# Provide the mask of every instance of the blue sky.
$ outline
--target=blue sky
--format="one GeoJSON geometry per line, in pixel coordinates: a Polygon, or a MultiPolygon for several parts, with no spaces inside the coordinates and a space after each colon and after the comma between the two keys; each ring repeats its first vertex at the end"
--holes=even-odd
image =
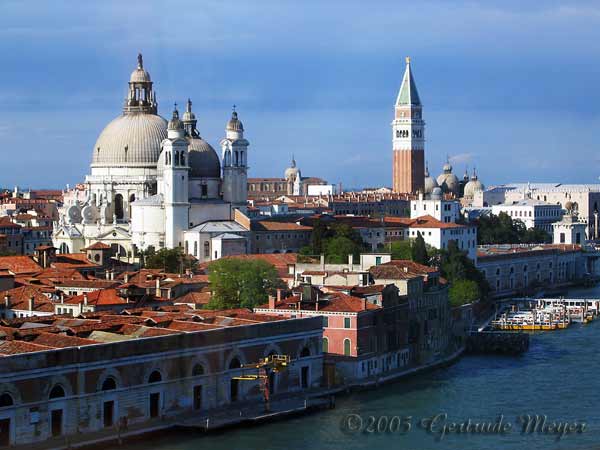
{"type": "Polygon", "coordinates": [[[36,2],[3,0],[0,4],[0,116],[1,161],[0,186],[59,187],[81,181],[88,170],[94,143],[102,128],[120,112],[129,76],[140,50],[156,87],[160,114],[169,117],[174,100],[181,104],[191,96],[202,136],[216,148],[235,102],[250,142],[250,176],[281,176],[293,153],[304,175],[317,176],[349,186],[391,185],[391,130],[393,106],[404,69],[404,56],[410,56],[426,119],[426,158],[434,175],[439,172],[448,153],[458,174],[475,165],[484,184],[519,181],[597,182],[600,174],[600,89],[600,6],[598,2],[520,1],[452,2],[446,1],[223,1],[70,1],[36,2]]]}

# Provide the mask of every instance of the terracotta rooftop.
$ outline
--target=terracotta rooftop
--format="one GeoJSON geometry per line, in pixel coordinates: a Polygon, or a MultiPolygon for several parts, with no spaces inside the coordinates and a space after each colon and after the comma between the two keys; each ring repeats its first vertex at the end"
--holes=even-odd
{"type": "Polygon", "coordinates": [[[421,276],[424,277],[438,272],[438,269],[416,263],[409,260],[392,260],[392,261],[379,265],[371,267],[369,271],[375,279],[410,279],[421,276]]]}
{"type": "Polygon", "coordinates": [[[42,268],[29,256],[4,256],[0,258],[0,270],[8,270],[15,275],[28,274],[34,273],[40,271],[42,268]]]}
{"type": "Polygon", "coordinates": [[[127,300],[119,296],[117,290],[113,288],[98,290],[75,296],[64,300],[64,304],[81,304],[85,302],[85,297],[87,297],[87,304],[99,306],[104,305],[113,305],[128,304],[127,300]]]}
{"type": "Polygon", "coordinates": [[[111,246],[101,242],[97,242],[83,249],[84,250],[104,250],[111,249],[111,246]]]}

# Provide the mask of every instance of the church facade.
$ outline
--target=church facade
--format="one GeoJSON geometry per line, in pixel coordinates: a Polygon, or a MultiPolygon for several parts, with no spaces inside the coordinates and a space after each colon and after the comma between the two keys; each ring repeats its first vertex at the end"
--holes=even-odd
{"type": "Polygon", "coordinates": [[[102,242],[112,246],[118,257],[133,256],[140,250],[183,247],[186,232],[209,221],[233,222],[236,209],[245,210],[247,198],[247,168],[249,143],[244,137],[244,127],[235,110],[226,125],[225,136],[220,142],[223,163],[212,146],[202,138],[197,128],[197,122],[190,99],[181,118],[176,106],[169,121],[158,115],[158,105],[150,75],[144,68],[142,56],[138,55],[137,67],[130,76],[127,96],[122,113],[104,128],[94,146],[90,173],[83,184],[65,193],[64,203],[54,228],[53,243],[62,253],[78,252],[95,242],[102,242]]]}

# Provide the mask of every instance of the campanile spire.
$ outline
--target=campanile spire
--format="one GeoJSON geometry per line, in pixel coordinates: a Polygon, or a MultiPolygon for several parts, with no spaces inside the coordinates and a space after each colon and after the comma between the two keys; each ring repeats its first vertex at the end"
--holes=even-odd
{"type": "Polygon", "coordinates": [[[393,141],[393,168],[392,181],[394,192],[415,194],[419,191],[423,192],[425,171],[424,162],[424,122],[422,118],[422,106],[411,69],[411,58],[406,56],[406,66],[401,85],[395,104],[395,116],[392,123],[393,141]]]}

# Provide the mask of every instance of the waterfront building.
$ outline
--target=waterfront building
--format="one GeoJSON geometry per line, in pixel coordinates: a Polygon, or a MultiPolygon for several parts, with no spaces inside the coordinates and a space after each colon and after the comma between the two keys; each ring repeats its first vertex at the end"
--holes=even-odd
{"type": "Polygon", "coordinates": [[[437,359],[447,351],[453,343],[451,318],[447,283],[441,279],[439,270],[407,260],[392,260],[370,268],[370,274],[375,284],[394,284],[398,289],[399,295],[406,296],[408,302],[409,326],[408,336],[411,359],[417,364],[427,364],[437,359]]]}
{"type": "Polygon", "coordinates": [[[504,213],[510,216],[513,221],[521,221],[527,229],[536,228],[543,230],[550,234],[553,232],[553,223],[561,220],[563,214],[563,210],[561,205],[531,198],[525,198],[509,203],[491,205],[492,214],[497,215],[504,213]]]}
{"type": "Polygon", "coordinates": [[[247,194],[248,142],[244,136],[244,127],[235,109],[225,127],[225,137],[220,142],[222,153],[222,164],[214,148],[201,137],[190,99],[181,118],[176,106],[168,122],[158,114],[158,104],[152,81],[139,54],[137,67],[130,76],[128,91],[122,114],[105,127],[93,148],[91,171],[82,186],[66,192],[53,237],[54,244],[61,253],[75,253],[97,241],[111,245],[116,256],[121,258],[135,256],[139,250],[169,248],[184,246],[184,232],[209,220],[232,221],[235,209],[245,209],[247,194]]]}
{"type": "Polygon", "coordinates": [[[244,309],[224,312],[205,310],[201,314],[186,307],[171,307],[161,310],[135,310],[125,314],[89,313],[79,318],[45,317],[1,320],[4,339],[0,341],[0,370],[2,377],[0,442],[10,445],[26,445],[51,440],[60,447],[74,435],[92,440],[95,432],[122,432],[134,427],[140,431],[186,419],[244,401],[261,401],[262,395],[258,380],[241,382],[232,378],[250,371],[241,367],[273,354],[291,356],[291,363],[286,370],[271,376],[271,396],[288,395],[320,386],[322,375],[322,321],[317,318],[286,319],[250,313],[244,309]]]}
{"type": "Polygon", "coordinates": [[[323,352],[326,357],[326,364],[331,364],[346,383],[378,374],[384,374],[407,366],[410,361],[408,346],[408,306],[406,297],[397,296],[398,289],[393,285],[383,286],[347,287],[326,293],[318,287],[310,284],[303,284],[292,290],[292,295],[285,298],[270,298],[269,303],[253,309],[257,313],[288,317],[318,317],[322,320],[323,332],[323,352]]]}
{"type": "Polygon", "coordinates": [[[597,239],[599,234],[598,225],[598,214],[600,202],[600,184],[573,184],[551,183],[510,183],[491,187],[482,192],[477,193],[474,197],[474,206],[491,206],[495,204],[511,203],[527,197],[536,200],[558,205],[564,210],[577,212],[580,222],[586,224],[586,239],[597,239]]]}
{"type": "Polygon", "coordinates": [[[425,123],[422,116],[422,105],[412,73],[409,56],[406,60],[406,67],[402,82],[396,101],[394,119],[391,124],[392,129],[393,157],[392,183],[394,192],[415,194],[424,190],[424,176],[425,172],[424,161],[425,123]]]}
{"type": "Polygon", "coordinates": [[[577,216],[570,214],[563,215],[562,221],[555,222],[552,224],[553,228],[553,244],[576,244],[578,245],[583,244],[586,234],[586,224],[578,221],[577,216]]]}
{"type": "Polygon", "coordinates": [[[583,279],[588,274],[600,275],[597,255],[584,253],[580,245],[555,244],[511,245],[501,245],[479,246],[478,251],[477,266],[487,281],[494,296],[507,296],[519,293],[528,293],[531,289],[540,287],[551,288],[557,286],[564,286],[583,279]]]}

